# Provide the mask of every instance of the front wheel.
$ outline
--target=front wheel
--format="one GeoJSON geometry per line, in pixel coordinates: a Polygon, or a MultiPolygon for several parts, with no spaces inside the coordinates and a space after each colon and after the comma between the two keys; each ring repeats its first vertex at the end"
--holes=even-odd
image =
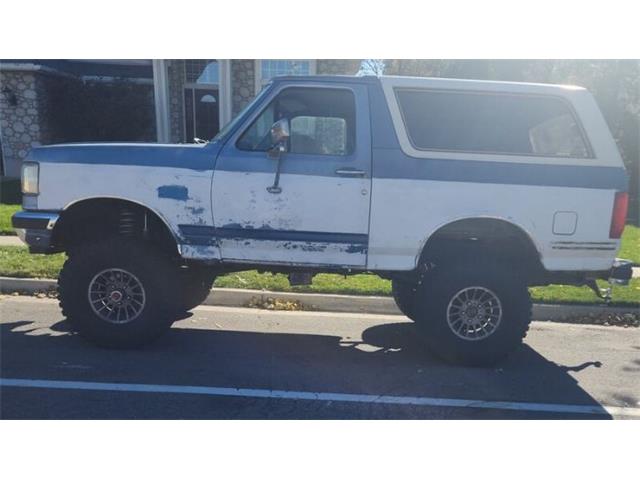
{"type": "Polygon", "coordinates": [[[164,254],[140,242],[116,237],[78,247],[65,263],[59,277],[58,286],[60,305],[64,314],[72,326],[80,335],[98,345],[114,348],[122,348],[138,346],[154,339],[170,327],[175,317],[170,300],[175,289],[173,264],[164,254]]]}
{"type": "Polygon", "coordinates": [[[531,301],[526,284],[518,279],[507,267],[498,264],[474,262],[473,266],[466,264],[443,267],[419,288],[416,305],[420,321],[415,323],[430,350],[449,362],[472,366],[491,365],[502,359],[518,347],[526,335],[531,319],[531,301]]]}
{"type": "Polygon", "coordinates": [[[177,311],[182,312],[190,310],[203,303],[211,292],[212,287],[216,277],[214,273],[209,269],[196,267],[179,269],[177,276],[179,285],[176,297],[177,311]]]}

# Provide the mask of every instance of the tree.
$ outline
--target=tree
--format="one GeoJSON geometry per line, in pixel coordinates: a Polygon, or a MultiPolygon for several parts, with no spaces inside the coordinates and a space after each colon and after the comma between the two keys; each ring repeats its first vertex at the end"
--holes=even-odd
{"type": "Polygon", "coordinates": [[[384,73],[385,67],[384,60],[378,59],[366,59],[362,61],[360,69],[357,75],[371,75],[380,76],[384,73]]]}

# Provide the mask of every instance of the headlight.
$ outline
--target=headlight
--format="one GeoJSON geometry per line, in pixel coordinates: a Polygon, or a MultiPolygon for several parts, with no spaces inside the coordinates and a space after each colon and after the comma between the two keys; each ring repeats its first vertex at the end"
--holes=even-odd
{"type": "Polygon", "coordinates": [[[39,177],[39,164],[31,162],[24,162],[22,168],[22,193],[27,194],[39,194],[39,187],[38,183],[39,177]]]}

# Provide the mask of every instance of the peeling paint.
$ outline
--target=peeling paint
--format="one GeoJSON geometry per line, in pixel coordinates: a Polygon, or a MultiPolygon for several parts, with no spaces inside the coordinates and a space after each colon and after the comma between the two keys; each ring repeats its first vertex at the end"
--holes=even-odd
{"type": "Polygon", "coordinates": [[[253,226],[247,224],[243,225],[239,223],[229,223],[225,224],[218,228],[229,229],[236,229],[249,228],[253,228],[253,226]]]}
{"type": "Polygon", "coordinates": [[[182,244],[180,248],[183,257],[192,259],[213,260],[220,259],[220,250],[218,246],[191,245],[187,244],[182,244]]]}
{"type": "Polygon", "coordinates": [[[202,207],[186,207],[186,209],[190,211],[193,215],[199,215],[203,213],[204,212],[204,208],[202,207]]]}
{"type": "Polygon", "coordinates": [[[178,185],[164,185],[157,188],[158,196],[160,198],[166,198],[181,201],[185,201],[189,199],[188,194],[188,188],[184,186],[178,185]]]}
{"type": "Polygon", "coordinates": [[[362,253],[366,254],[367,252],[367,246],[362,244],[352,244],[347,247],[344,251],[347,253],[362,253]]]}
{"type": "Polygon", "coordinates": [[[294,250],[298,249],[299,245],[298,244],[293,242],[287,241],[282,244],[282,247],[285,249],[290,250],[290,249],[294,250]]]}
{"type": "Polygon", "coordinates": [[[302,244],[301,243],[300,247],[302,251],[309,252],[323,252],[327,249],[327,245],[325,244],[321,244],[309,242],[306,243],[302,244]]]}

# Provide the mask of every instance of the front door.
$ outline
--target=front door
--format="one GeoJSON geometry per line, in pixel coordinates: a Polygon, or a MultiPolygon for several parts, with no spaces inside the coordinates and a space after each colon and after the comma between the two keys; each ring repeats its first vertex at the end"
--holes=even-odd
{"type": "Polygon", "coordinates": [[[371,182],[371,157],[368,100],[366,86],[349,84],[330,86],[306,83],[281,85],[265,99],[263,106],[226,144],[217,162],[213,180],[212,198],[216,236],[219,241],[223,260],[280,264],[358,267],[366,266],[371,182]],[[278,161],[266,153],[271,147],[270,127],[281,118],[289,121],[290,137],[280,161],[279,189],[272,189],[278,161]]]}

